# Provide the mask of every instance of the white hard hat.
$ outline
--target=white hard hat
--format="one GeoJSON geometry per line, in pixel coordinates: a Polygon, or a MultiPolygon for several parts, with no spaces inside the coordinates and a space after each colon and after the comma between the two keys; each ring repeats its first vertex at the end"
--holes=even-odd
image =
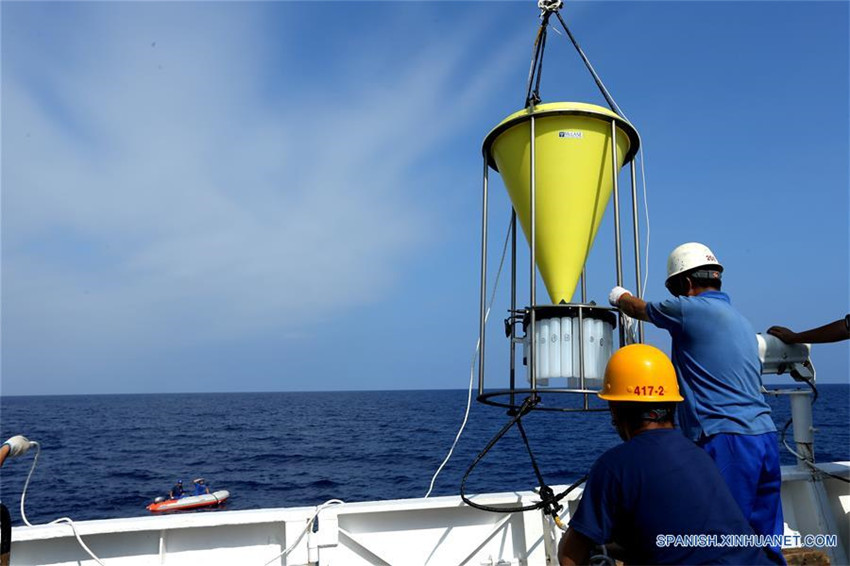
{"type": "Polygon", "coordinates": [[[669,282],[672,277],[699,267],[714,267],[717,271],[722,272],[723,268],[711,250],[706,246],[700,243],[694,242],[689,242],[676,247],[670,254],[667,263],[667,281],[669,282]]]}

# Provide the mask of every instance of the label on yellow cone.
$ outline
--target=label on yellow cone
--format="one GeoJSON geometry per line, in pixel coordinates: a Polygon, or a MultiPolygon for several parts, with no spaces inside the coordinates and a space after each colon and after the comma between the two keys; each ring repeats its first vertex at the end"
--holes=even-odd
{"type": "Polygon", "coordinates": [[[536,262],[553,303],[570,302],[603,216],[613,188],[611,145],[612,121],[617,123],[617,171],[635,156],[639,142],[637,131],[626,121],[609,110],[592,104],[562,102],[543,104],[512,114],[491,131],[485,140],[483,149],[490,165],[500,172],[526,236],[530,243],[531,209],[531,147],[530,132],[532,115],[535,122],[535,172],[536,262]]]}

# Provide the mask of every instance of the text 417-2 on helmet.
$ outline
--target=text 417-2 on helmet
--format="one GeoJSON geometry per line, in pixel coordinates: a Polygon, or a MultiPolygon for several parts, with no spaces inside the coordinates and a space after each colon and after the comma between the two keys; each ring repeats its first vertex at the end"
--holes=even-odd
{"type": "Polygon", "coordinates": [[[634,344],[624,347],[615,352],[607,364],[604,376],[602,389],[597,396],[607,401],[656,403],[663,402],[683,402],[678,386],[675,370],[669,358],[660,350],[652,346],[644,344],[634,344]]]}

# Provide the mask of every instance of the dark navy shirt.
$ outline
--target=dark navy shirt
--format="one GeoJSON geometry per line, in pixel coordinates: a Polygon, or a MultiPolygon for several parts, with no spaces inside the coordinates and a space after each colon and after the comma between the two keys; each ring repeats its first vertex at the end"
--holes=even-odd
{"type": "Polygon", "coordinates": [[[603,454],[592,467],[579,506],[570,522],[572,528],[598,544],[615,542],[625,549],[628,564],[772,564],[761,547],[721,547],[722,535],[752,535],[753,531],[740,510],[710,457],[676,429],[655,429],[644,432],[603,454]],[[714,535],[719,546],[658,545],[659,537],[665,535],[714,535]]]}
{"type": "Polygon", "coordinates": [[[761,371],[756,334],[751,325],[732,305],[727,294],[719,291],[707,291],[693,297],[681,297],[658,303],[647,303],[647,315],[653,324],[668,331],[672,338],[672,361],[677,371],[680,389],[685,400],[678,406],[678,423],[685,435],[695,441],[720,433],[756,435],[776,431],[769,408],[761,392],[761,371]]]}

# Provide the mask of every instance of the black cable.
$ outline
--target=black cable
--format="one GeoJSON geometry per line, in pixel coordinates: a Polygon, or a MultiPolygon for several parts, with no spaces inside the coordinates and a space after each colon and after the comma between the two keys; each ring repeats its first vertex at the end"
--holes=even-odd
{"type": "Polygon", "coordinates": [[[504,513],[513,513],[541,509],[545,509],[548,514],[555,514],[560,508],[559,501],[587,480],[587,474],[556,496],[553,490],[546,485],[543,479],[532,453],[523,429],[519,426],[538,478],[541,483],[540,490],[541,501],[530,505],[511,507],[496,507],[475,503],[466,496],[465,485],[472,471],[489,451],[507,432],[515,424],[519,423],[522,417],[529,413],[539,401],[539,397],[529,396],[524,401],[516,413],[488,443],[486,447],[480,452],[467,469],[461,482],[460,493],[462,499],[466,504],[478,509],[486,511],[504,513]]]}
{"type": "Polygon", "coordinates": [[[815,470],[821,473],[834,479],[842,481],[846,483],[850,483],[850,479],[840,476],[831,473],[818,466],[812,462],[806,461],[807,465],[808,465],[815,470]]]}
{"type": "Polygon", "coordinates": [[[537,67],[537,74],[535,87],[533,93],[531,94],[532,100],[526,103],[528,106],[529,102],[536,104],[541,103],[540,88],[542,76],[542,70],[545,51],[546,41],[548,34],[548,20],[550,15],[547,11],[543,18],[543,23],[540,52],[537,67]]]}
{"type": "Polygon", "coordinates": [[[540,53],[541,47],[540,39],[543,32],[542,26],[538,31],[537,36],[535,40],[533,53],[529,73],[527,84],[525,100],[524,103],[526,108],[531,105],[532,93],[532,85],[534,84],[534,80],[537,68],[537,64],[540,53]]]}
{"type": "Polygon", "coordinates": [[[547,11],[542,17],[542,21],[537,33],[535,40],[532,59],[529,74],[526,91],[525,108],[540,102],[539,90],[540,86],[540,77],[542,73],[542,62],[546,39],[549,20],[551,13],[547,11]],[[536,79],[536,85],[533,91],[531,86],[535,85],[535,77],[536,79]]]}
{"type": "Polygon", "coordinates": [[[610,109],[618,115],[620,115],[616,104],[610,96],[583,51],[558,11],[556,15],[567,35],[571,41],[574,47],[582,59],[589,72],[590,72],[597,86],[608,104],[610,109]]]}
{"type": "Polygon", "coordinates": [[[521,420],[517,420],[516,423],[530,458],[533,469],[540,485],[545,485],[545,482],[531,450],[530,445],[521,420]]]}

